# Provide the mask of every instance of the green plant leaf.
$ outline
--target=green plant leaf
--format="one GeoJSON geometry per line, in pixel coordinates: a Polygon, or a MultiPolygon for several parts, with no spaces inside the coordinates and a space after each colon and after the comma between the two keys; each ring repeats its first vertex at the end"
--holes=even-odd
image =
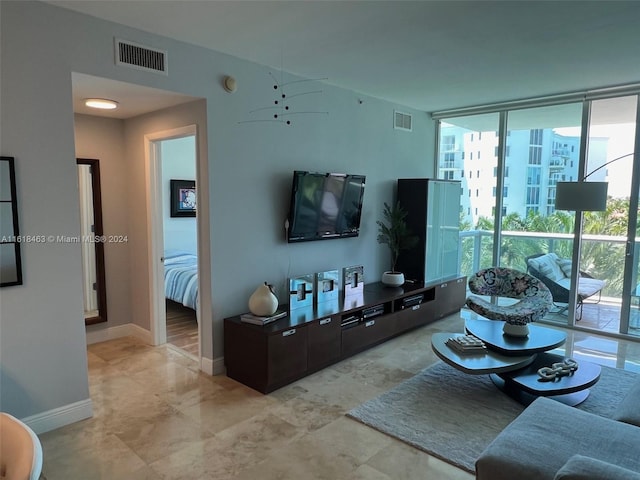
{"type": "Polygon", "coordinates": [[[395,271],[396,263],[400,252],[414,247],[418,241],[418,237],[413,234],[408,227],[405,220],[407,214],[398,201],[392,208],[388,203],[384,202],[383,215],[383,221],[378,220],[376,223],[379,227],[377,241],[381,244],[386,244],[390,250],[391,260],[391,270],[395,271]]]}

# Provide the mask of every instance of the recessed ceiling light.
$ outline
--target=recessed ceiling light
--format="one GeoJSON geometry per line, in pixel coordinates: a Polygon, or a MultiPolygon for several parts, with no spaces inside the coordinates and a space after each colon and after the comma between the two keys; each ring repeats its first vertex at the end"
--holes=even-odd
{"type": "Polygon", "coordinates": [[[89,98],[84,100],[87,107],[93,108],[110,110],[112,109],[116,109],[118,105],[118,102],[111,100],[107,99],[95,98],[89,98]]]}

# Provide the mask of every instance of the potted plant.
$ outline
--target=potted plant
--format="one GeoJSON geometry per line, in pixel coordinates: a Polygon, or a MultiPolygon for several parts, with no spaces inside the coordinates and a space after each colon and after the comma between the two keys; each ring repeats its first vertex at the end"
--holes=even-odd
{"type": "Polygon", "coordinates": [[[392,207],[385,202],[383,212],[384,222],[377,220],[378,230],[379,233],[377,239],[379,244],[387,244],[389,248],[391,256],[391,270],[383,273],[382,278],[382,283],[391,286],[401,286],[404,282],[404,274],[396,270],[396,265],[398,257],[401,251],[413,248],[418,243],[418,237],[412,234],[405,221],[407,213],[398,202],[392,207]]]}

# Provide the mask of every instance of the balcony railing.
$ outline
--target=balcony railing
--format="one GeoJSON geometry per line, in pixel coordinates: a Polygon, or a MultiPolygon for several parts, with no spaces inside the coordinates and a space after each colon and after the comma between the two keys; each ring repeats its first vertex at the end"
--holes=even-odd
{"type": "MultiPolygon", "coordinates": [[[[626,250],[626,237],[618,236],[583,234],[581,270],[589,272],[608,282],[605,293],[608,297],[622,298],[623,269],[626,250]]],[[[524,271],[527,269],[525,258],[531,254],[554,252],[559,256],[570,258],[573,246],[574,234],[514,231],[503,231],[501,235],[502,240],[500,265],[524,271]]],[[[469,275],[483,268],[492,266],[493,232],[484,230],[460,231],[459,241],[460,245],[460,270],[462,275],[469,275]]],[[[636,247],[640,246],[640,239],[636,239],[636,247]]],[[[637,264],[633,273],[638,271],[637,264]]]]}
{"type": "MultiPolygon", "coordinates": [[[[596,305],[586,305],[580,325],[614,333],[618,332],[619,318],[623,294],[623,273],[627,250],[627,237],[583,234],[580,269],[588,272],[595,277],[606,281],[606,286],[602,293],[602,301],[596,305]]],[[[526,271],[526,257],[532,254],[554,252],[561,257],[571,258],[574,238],[574,234],[564,234],[540,232],[503,231],[501,235],[501,256],[500,265],[526,271]]],[[[492,265],[493,231],[473,230],[459,232],[460,260],[459,266],[461,274],[468,276],[481,269],[492,265]]],[[[637,276],[639,271],[638,262],[640,255],[636,254],[631,292],[631,312],[629,333],[640,336],[640,287],[637,276]]],[[[634,251],[640,252],[640,239],[636,239],[634,251]]]]}

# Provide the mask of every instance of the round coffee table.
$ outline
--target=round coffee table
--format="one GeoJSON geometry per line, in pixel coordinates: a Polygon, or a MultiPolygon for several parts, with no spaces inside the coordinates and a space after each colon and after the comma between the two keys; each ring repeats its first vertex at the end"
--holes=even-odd
{"type": "Polygon", "coordinates": [[[517,337],[504,334],[503,329],[504,322],[500,321],[480,319],[468,319],[465,323],[465,328],[468,333],[482,340],[489,348],[505,355],[530,355],[551,350],[564,344],[566,340],[566,333],[550,328],[529,324],[529,328],[530,334],[526,337],[517,337]]]}
{"type": "Polygon", "coordinates": [[[537,372],[542,367],[563,361],[565,357],[547,352],[564,344],[566,340],[566,333],[550,328],[530,324],[528,337],[517,337],[504,334],[503,329],[504,322],[484,319],[468,319],[465,324],[466,332],[482,340],[487,347],[486,352],[475,355],[460,354],[446,345],[446,341],[450,336],[462,334],[437,333],[432,336],[432,348],[438,357],[453,367],[470,374],[488,374],[496,386],[523,404],[531,403],[537,396],[546,396],[572,406],[582,403],[589,395],[589,388],[597,382],[600,376],[601,367],[590,362],[581,361],[573,374],[550,381],[542,381],[537,372]]]}
{"type": "Polygon", "coordinates": [[[432,349],[437,356],[446,363],[463,372],[469,374],[476,375],[507,372],[521,369],[525,367],[535,360],[535,355],[509,356],[500,353],[489,348],[482,352],[476,353],[460,353],[446,344],[447,340],[452,337],[462,336],[465,334],[459,333],[452,333],[443,332],[433,334],[431,340],[432,349]]]}

